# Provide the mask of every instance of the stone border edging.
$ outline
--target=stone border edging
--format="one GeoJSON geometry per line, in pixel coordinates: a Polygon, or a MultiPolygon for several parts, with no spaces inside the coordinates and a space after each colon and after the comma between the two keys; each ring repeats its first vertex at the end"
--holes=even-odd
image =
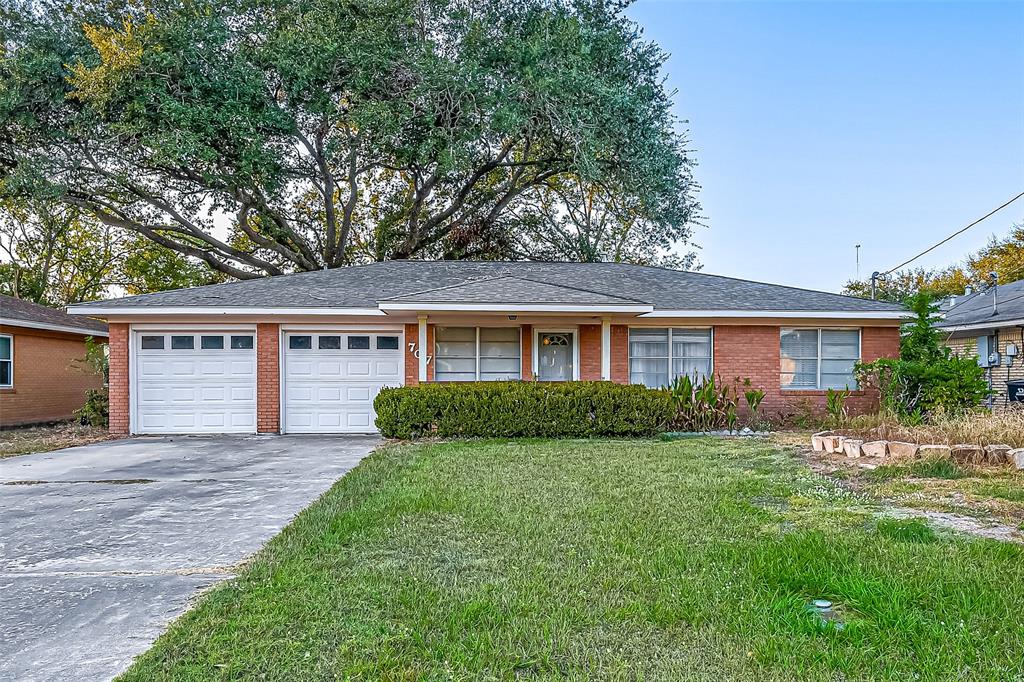
{"type": "Polygon", "coordinates": [[[1000,465],[1009,463],[1019,470],[1024,470],[1024,448],[1013,449],[1004,444],[992,444],[984,446],[973,444],[956,444],[951,446],[939,444],[918,444],[909,442],[880,440],[867,442],[830,431],[822,431],[812,435],[811,444],[813,451],[831,454],[842,454],[849,458],[871,457],[876,458],[889,457],[896,460],[905,460],[925,457],[950,459],[967,464],[989,464],[1000,465]]]}

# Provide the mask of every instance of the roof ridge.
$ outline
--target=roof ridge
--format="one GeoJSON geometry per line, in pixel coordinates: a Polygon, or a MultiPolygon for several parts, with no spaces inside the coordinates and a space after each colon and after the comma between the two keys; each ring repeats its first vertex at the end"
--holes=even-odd
{"type": "Polygon", "coordinates": [[[548,282],[542,281],[528,277],[524,277],[519,275],[510,275],[512,277],[533,283],[549,285],[582,292],[595,294],[630,302],[647,305],[652,305],[648,301],[622,296],[566,284],[548,282]]]}
{"type": "Polygon", "coordinates": [[[513,275],[504,274],[500,275],[491,275],[475,278],[468,278],[458,283],[409,292],[405,292],[397,295],[379,299],[378,302],[383,301],[390,301],[410,296],[439,291],[447,290],[464,286],[468,284],[472,284],[513,277],[513,275]]]}

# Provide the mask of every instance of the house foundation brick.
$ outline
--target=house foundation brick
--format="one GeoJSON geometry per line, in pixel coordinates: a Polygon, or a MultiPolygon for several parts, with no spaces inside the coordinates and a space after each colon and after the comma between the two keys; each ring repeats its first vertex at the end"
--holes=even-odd
{"type": "Polygon", "coordinates": [[[130,431],[129,361],[129,346],[130,342],[129,325],[125,323],[109,323],[108,328],[108,366],[109,432],[118,435],[128,435],[130,431]]]}
{"type": "Polygon", "coordinates": [[[275,323],[258,323],[256,332],[257,397],[257,432],[262,433],[280,433],[280,325],[275,323]]]}

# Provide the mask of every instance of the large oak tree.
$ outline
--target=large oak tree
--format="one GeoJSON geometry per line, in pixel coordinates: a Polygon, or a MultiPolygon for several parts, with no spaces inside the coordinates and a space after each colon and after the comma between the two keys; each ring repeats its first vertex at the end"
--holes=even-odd
{"type": "MultiPolygon", "coordinates": [[[[233,277],[244,278],[393,258],[516,257],[536,238],[537,216],[557,217],[558,187],[615,188],[610,205],[627,206],[642,238],[665,247],[688,240],[697,209],[685,142],[676,128],[660,69],[665,55],[622,15],[622,5],[600,0],[85,0],[1,0],[5,5],[0,73],[0,196],[30,197],[83,209],[108,226],[132,231],[233,277]]],[[[559,242],[547,225],[539,250],[559,242]]],[[[645,253],[648,249],[604,248],[600,253],[645,253]]]]}

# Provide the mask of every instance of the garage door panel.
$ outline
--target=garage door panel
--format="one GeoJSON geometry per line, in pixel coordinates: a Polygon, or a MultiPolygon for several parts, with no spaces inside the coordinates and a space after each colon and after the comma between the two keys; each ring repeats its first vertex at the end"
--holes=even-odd
{"type": "MultiPolygon", "coordinates": [[[[373,401],[379,391],[386,386],[398,386],[403,383],[402,344],[395,348],[377,348],[374,331],[349,334],[335,331],[322,333],[304,332],[296,335],[313,337],[308,344],[304,340],[295,348],[286,340],[284,380],[285,386],[284,428],[289,432],[362,433],[375,431],[373,401]],[[362,337],[353,344],[361,347],[349,349],[348,336],[362,337]],[[331,337],[323,343],[328,348],[320,348],[319,336],[331,337]],[[370,339],[369,349],[365,347],[367,335],[370,339]]],[[[396,337],[395,332],[383,333],[379,336],[396,337]]]]}
{"type": "MultiPolygon", "coordinates": [[[[138,433],[204,433],[255,432],[256,418],[256,375],[255,350],[250,348],[224,349],[203,349],[198,339],[191,348],[171,348],[168,337],[171,333],[146,332],[146,337],[165,336],[164,348],[146,349],[137,344],[135,426],[138,433]]],[[[220,334],[204,330],[193,332],[175,330],[174,336],[207,336],[220,334]]]]}

